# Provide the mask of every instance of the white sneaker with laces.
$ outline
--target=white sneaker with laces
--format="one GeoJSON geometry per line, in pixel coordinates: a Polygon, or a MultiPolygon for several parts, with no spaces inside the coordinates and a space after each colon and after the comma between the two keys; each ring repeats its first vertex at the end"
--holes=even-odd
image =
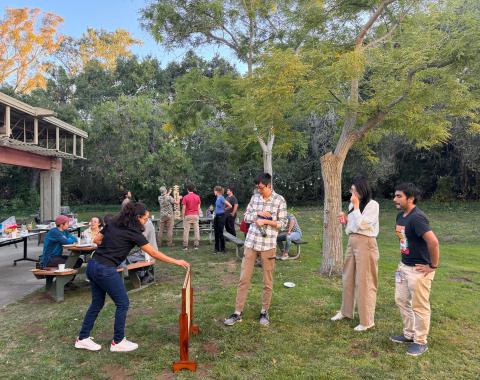
{"type": "Polygon", "coordinates": [[[116,344],[113,340],[110,347],[110,351],[113,352],[127,352],[136,350],[138,348],[138,344],[135,343],[127,340],[125,337],[121,342],[117,343],[116,344]]]}
{"type": "Polygon", "coordinates": [[[335,316],[331,318],[331,321],[338,321],[343,319],[347,317],[345,316],[340,312],[342,311],[339,311],[335,316]]]}
{"type": "Polygon", "coordinates": [[[375,326],[373,325],[375,324],[373,324],[369,326],[365,326],[361,324],[360,324],[354,328],[354,331],[361,332],[361,331],[365,331],[375,326]]]}
{"type": "Polygon", "coordinates": [[[75,348],[82,349],[84,349],[92,351],[97,351],[101,349],[101,345],[98,344],[94,342],[92,337],[89,337],[81,340],[77,337],[77,338],[75,342],[75,348]]]}

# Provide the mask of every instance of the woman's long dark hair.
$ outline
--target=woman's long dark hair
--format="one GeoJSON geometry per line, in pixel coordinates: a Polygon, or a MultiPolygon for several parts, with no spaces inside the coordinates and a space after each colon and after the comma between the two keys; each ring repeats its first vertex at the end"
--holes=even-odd
{"type": "Polygon", "coordinates": [[[355,187],[358,194],[360,198],[360,212],[363,212],[364,209],[370,200],[372,200],[372,191],[370,186],[366,177],[362,176],[357,176],[353,179],[352,183],[355,187]]]}
{"type": "Polygon", "coordinates": [[[131,203],[126,204],[121,211],[117,216],[114,221],[118,227],[129,228],[144,230],[143,225],[138,221],[138,217],[144,216],[147,211],[145,204],[139,202],[135,203],[129,202],[131,203]]]}

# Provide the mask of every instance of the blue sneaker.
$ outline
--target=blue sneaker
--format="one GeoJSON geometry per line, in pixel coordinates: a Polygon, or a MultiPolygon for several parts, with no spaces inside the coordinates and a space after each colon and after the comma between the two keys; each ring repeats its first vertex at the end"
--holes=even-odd
{"type": "Polygon", "coordinates": [[[396,336],[390,336],[390,340],[396,343],[413,343],[413,339],[408,338],[403,335],[400,335],[396,336]]]}
{"type": "Polygon", "coordinates": [[[427,351],[428,351],[428,346],[429,345],[425,344],[412,343],[409,347],[407,351],[407,355],[414,356],[419,356],[423,354],[427,351]]]}

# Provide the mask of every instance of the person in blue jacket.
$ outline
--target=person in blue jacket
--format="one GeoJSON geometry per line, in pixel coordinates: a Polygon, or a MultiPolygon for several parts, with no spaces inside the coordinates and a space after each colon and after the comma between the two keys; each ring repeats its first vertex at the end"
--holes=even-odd
{"type": "MultiPolygon", "coordinates": [[[[68,257],[63,255],[63,245],[77,243],[77,238],[68,232],[69,220],[68,216],[61,215],[56,217],[55,221],[56,227],[55,227],[48,231],[45,238],[43,252],[40,258],[40,267],[55,267],[66,262],[68,257]]],[[[79,258],[73,268],[78,268],[83,264],[83,260],[79,258]]]]}

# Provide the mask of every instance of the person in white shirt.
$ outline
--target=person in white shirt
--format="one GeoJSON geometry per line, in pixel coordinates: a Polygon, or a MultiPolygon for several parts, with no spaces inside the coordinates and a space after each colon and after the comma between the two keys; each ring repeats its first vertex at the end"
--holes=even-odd
{"type": "Polygon", "coordinates": [[[379,253],[376,238],[379,232],[379,204],[372,199],[372,192],[366,177],[360,176],[354,179],[350,190],[351,196],[348,215],[340,212],[338,219],[340,223],[346,225],[345,232],[349,236],[342,276],[343,288],[342,304],[341,309],[331,320],[336,321],[346,318],[353,319],[355,303],[359,314],[360,324],[353,329],[357,331],[364,331],[373,327],[376,301],[378,278],[378,263],[379,253]]]}

